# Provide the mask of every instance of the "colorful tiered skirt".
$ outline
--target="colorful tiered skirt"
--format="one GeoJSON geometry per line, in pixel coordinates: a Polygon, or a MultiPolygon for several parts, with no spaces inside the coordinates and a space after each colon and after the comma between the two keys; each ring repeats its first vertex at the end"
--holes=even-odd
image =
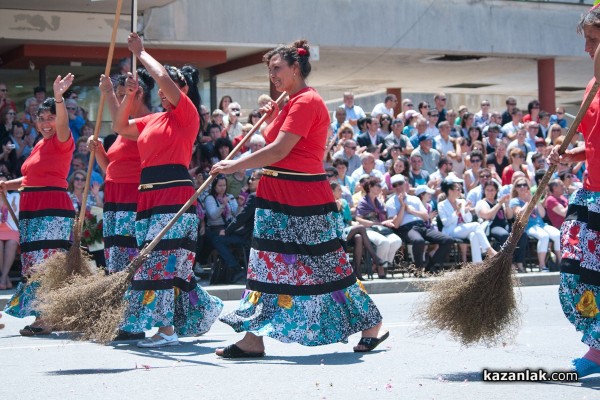
{"type": "Polygon", "coordinates": [[[260,336],[268,336],[283,342],[295,342],[309,346],[314,346],[346,341],[350,335],[377,325],[382,319],[380,313],[360,282],[357,281],[341,242],[343,223],[325,175],[288,174],[286,170],[269,167],[261,179],[258,189],[253,242],[249,260],[247,288],[236,311],[221,316],[220,320],[230,325],[237,332],[247,331],[260,336]]]}
{"type": "MultiPolygon", "coordinates": [[[[181,335],[198,335],[208,331],[221,312],[223,305],[220,299],[210,295],[197,284],[192,268],[195,256],[198,222],[194,204],[181,216],[160,241],[134,276],[132,283],[125,296],[128,306],[121,329],[130,332],[142,332],[157,327],[174,326],[177,333],[181,335]]],[[[143,168],[135,228],[137,244],[140,249],[154,239],[157,235],[177,213],[195,192],[186,169],[181,165],[163,165],[163,166],[143,168]]]]}
{"type": "Polygon", "coordinates": [[[42,263],[49,257],[58,252],[66,252],[71,244],[71,234],[75,213],[72,202],[65,189],[53,187],[24,188],[21,194],[19,216],[19,224],[22,270],[23,281],[17,287],[16,292],[7,305],[4,311],[10,315],[21,318],[37,314],[34,306],[38,284],[34,282],[27,282],[27,278],[35,271],[36,266],[42,263]]]}
{"type": "Polygon", "coordinates": [[[571,195],[566,219],[561,228],[561,249],[562,253],[559,295],[564,314],[577,330],[583,333],[582,342],[600,351],[600,311],[598,307],[600,300],[600,192],[594,192],[584,189],[580,189],[571,195]]]}
{"type": "Polygon", "coordinates": [[[138,188],[138,184],[132,183],[118,183],[106,181],[104,191],[105,195],[104,200],[103,228],[104,244],[104,251],[108,273],[111,274],[123,270],[138,254],[138,250],[135,231],[137,203],[139,193],[138,188]]]}

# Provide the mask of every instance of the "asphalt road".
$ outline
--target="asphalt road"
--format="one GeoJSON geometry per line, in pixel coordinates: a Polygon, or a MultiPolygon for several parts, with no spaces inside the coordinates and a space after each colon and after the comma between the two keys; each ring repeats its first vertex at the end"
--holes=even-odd
{"type": "MultiPolygon", "coordinates": [[[[166,398],[199,399],[422,399],[600,399],[600,376],[583,378],[579,382],[507,383],[482,382],[482,369],[499,370],[543,369],[547,371],[565,371],[571,358],[582,355],[586,349],[577,333],[563,316],[558,303],[556,285],[521,288],[523,319],[521,329],[512,343],[490,348],[479,346],[465,348],[441,334],[434,336],[420,334],[410,314],[423,293],[382,294],[373,296],[384,316],[384,321],[392,336],[374,353],[361,355],[352,352],[352,347],[358,340],[358,335],[351,337],[349,343],[310,348],[266,339],[267,355],[264,359],[245,361],[220,359],[213,354],[215,349],[236,340],[240,336],[219,321],[205,336],[184,338],[181,346],[155,350],[139,349],[132,344],[123,343],[109,346],[73,341],[63,333],[44,338],[26,338],[18,336],[18,329],[32,319],[19,320],[5,315],[2,321],[8,326],[0,332],[0,366],[2,373],[0,384],[0,399],[149,399],[166,398]]],[[[226,310],[234,309],[237,302],[227,301],[226,310]]]]}

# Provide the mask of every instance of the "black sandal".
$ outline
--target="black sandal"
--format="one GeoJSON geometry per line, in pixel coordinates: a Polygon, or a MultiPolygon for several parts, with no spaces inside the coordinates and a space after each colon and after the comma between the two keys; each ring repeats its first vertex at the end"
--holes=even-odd
{"type": "Polygon", "coordinates": [[[53,332],[50,328],[42,327],[36,327],[28,325],[19,331],[19,332],[21,336],[26,336],[30,337],[32,336],[49,335],[53,332]]]}
{"type": "Polygon", "coordinates": [[[366,348],[363,350],[358,350],[354,349],[354,352],[369,352],[373,350],[381,343],[386,340],[389,336],[389,331],[385,331],[387,332],[380,337],[362,337],[359,342],[357,346],[363,346],[366,348]]]}
{"type": "Polygon", "coordinates": [[[227,358],[260,358],[265,356],[265,352],[247,352],[238,347],[236,344],[231,344],[223,349],[223,353],[220,357],[227,358]]]}

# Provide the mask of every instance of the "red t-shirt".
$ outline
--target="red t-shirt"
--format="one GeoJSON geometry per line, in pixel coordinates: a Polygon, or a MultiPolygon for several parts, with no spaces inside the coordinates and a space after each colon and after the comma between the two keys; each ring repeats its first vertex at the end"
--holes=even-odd
{"type": "Polygon", "coordinates": [[[118,135],[115,141],[108,150],[107,155],[109,162],[106,172],[106,181],[117,183],[140,183],[141,161],[136,141],[130,140],[118,135]]]}
{"type": "Polygon", "coordinates": [[[554,212],[553,210],[557,205],[561,205],[566,208],[569,202],[565,196],[561,196],[559,199],[554,196],[550,195],[547,199],[545,205],[548,218],[551,222],[553,226],[559,229],[564,221],[565,217],[562,216],[554,212]]]}
{"type": "Polygon", "coordinates": [[[21,170],[23,177],[22,186],[47,186],[67,188],[67,178],[70,168],[70,164],[75,146],[72,134],[66,142],[60,142],[55,133],[51,138],[47,139],[43,138],[36,144],[29,156],[22,165],[21,170]]]}
{"type": "Polygon", "coordinates": [[[172,111],[150,114],[135,120],[139,133],[137,144],[142,168],[168,164],[180,164],[188,167],[191,159],[193,144],[198,133],[200,124],[198,111],[186,94],[181,91],[179,103],[172,111]]]}
{"type": "Polygon", "coordinates": [[[325,150],[328,128],[330,121],[328,110],[322,99],[315,89],[308,87],[290,97],[289,101],[272,123],[267,126],[264,133],[267,144],[272,143],[281,131],[283,131],[301,136],[301,138],[286,157],[273,165],[273,166],[305,173],[324,173],[323,161],[325,150]]]}
{"type": "MultiPolygon", "coordinates": [[[[577,131],[583,133],[585,141],[585,148],[587,168],[587,173],[584,182],[584,188],[596,192],[600,191],[600,101],[600,90],[596,95],[582,119],[577,131]]],[[[584,97],[586,98],[596,79],[592,78],[588,84],[584,97]]]]}

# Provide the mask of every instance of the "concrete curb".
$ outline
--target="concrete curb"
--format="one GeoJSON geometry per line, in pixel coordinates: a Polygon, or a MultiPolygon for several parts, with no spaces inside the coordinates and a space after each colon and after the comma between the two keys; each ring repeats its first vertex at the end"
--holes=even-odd
{"type": "MultiPolygon", "coordinates": [[[[440,278],[426,278],[422,279],[412,278],[401,278],[394,279],[362,281],[369,294],[375,294],[419,292],[423,291],[423,284],[439,279],[440,278]]],[[[522,273],[517,275],[520,286],[532,286],[555,285],[559,285],[560,276],[559,272],[532,272],[530,273],[522,273]]],[[[204,288],[209,293],[225,301],[230,300],[240,300],[245,287],[241,285],[215,285],[213,286],[205,286],[204,288]]],[[[0,309],[2,311],[16,290],[12,290],[2,291],[0,295],[0,309]]]]}

